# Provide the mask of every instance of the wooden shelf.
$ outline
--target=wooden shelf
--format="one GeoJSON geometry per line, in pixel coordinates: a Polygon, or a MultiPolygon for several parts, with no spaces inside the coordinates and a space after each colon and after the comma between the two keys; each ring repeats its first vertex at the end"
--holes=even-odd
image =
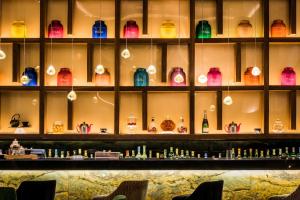
{"type": "MultiPolygon", "coordinates": [[[[95,44],[95,45],[100,43],[100,39],[90,38],[73,38],[73,43],[88,43],[95,44]]],[[[72,43],[72,38],[45,38],[45,42],[48,43],[50,43],[52,39],[52,44],[53,43],[72,43]]],[[[106,44],[114,44],[115,40],[116,39],[110,38],[104,38],[106,39],[101,39],[101,43],[106,44]]]]}
{"type": "Polygon", "coordinates": [[[189,91],[190,89],[190,87],[188,86],[181,86],[177,87],[171,86],[151,86],[143,87],[127,86],[121,86],[120,89],[120,91],[189,91]]]}
{"type": "Polygon", "coordinates": [[[40,89],[40,87],[38,86],[0,86],[0,91],[39,91],[40,89]]]}
{"type": "MultiPolygon", "coordinates": [[[[195,90],[198,91],[226,91],[228,90],[228,86],[195,86],[195,90]]],[[[264,90],[264,86],[230,86],[229,89],[232,90],[242,90],[240,91],[247,90],[245,91],[250,90],[264,90]]]]}
{"type": "MultiPolygon", "coordinates": [[[[24,43],[24,38],[1,38],[1,43],[20,43],[18,44],[24,43]]],[[[28,43],[40,43],[40,38],[25,38],[25,42],[28,43]]]]}
{"type": "MultiPolygon", "coordinates": [[[[178,44],[179,40],[178,38],[171,39],[157,38],[152,38],[152,43],[155,44],[170,44],[174,45],[178,44]]],[[[128,44],[150,44],[151,42],[151,38],[128,38],[127,41],[128,44]]],[[[188,38],[181,38],[180,40],[180,44],[188,44],[190,43],[190,39],[188,38]]],[[[127,39],[123,38],[119,40],[121,44],[125,44],[127,39]]]]}
{"type": "MultiPolygon", "coordinates": [[[[203,40],[203,43],[228,43],[229,40],[229,43],[253,43],[255,42],[255,38],[228,38],[230,39],[226,38],[209,38],[205,39],[195,39],[195,43],[202,43],[203,40]]],[[[264,42],[264,38],[256,38],[256,42],[264,42]]]]}
{"type": "Polygon", "coordinates": [[[300,85],[294,86],[289,86],[275,85],[270,85],[269,88],[269,90],[275,90],[273,91],[280,90],[278,91],[283,90],[289,90],[287,91],[294,90],[300,90],[300,85]]]}
{"type": "Polygon", "coordinates": [[[290,37],[286,37],[284,38],[269,38],[269,42],[272,43],[299,43],[300,41],[300,37],[298,38],[290,37]]]}
{"type": "MultiPolygon", "coordinates": [[[[73,89],[76,91],[114,91],[114,86],[74,86],[73,89]]],[[[72,90],[72,88],[71,86],[45,86],[45,90],[50,92],[51,91],[68,91],[72,90]]]]}

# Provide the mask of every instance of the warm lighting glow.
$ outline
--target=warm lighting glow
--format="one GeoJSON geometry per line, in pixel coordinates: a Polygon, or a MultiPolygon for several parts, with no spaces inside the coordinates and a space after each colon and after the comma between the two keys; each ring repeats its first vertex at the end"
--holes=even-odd
{"type": "Polygon", "coordinates": [[[125,48],[127,49],[125,49],[121,52],[121,56],[125,59],[128,59],[131,55],[129,49],[125,48]]]}
{"type": "Polygon", "coordinates": [[[36,106],[38,101],[36,100],[38,99],[33,99],[32,101],[32,105],[35,106],[36,106]]]}
{"type": "Polygon", "coordinates": [[[216,106],[214,105],[210,105],[210,109],[209,107],[210,112],[214,112],[216,108],[216,106]]]}
{"type": "Polygon", "coordinates": [[[69,92],[67,96],[67,98],[71,101],[75,101],[77,99],[77,95],[75,91],[73,90],[69,92]]]}
{"type": "Polygon", "coordinates": [[[47,74],[51,76],[55,75],[56,72],[55,67],[51,64],[50,64],[47,69],[47,74]]]}
{"type": "Polygon", "coordinates": [[[184,81],[184,77],[180,74],[177,74],[174,79],[175,82],[178,83],[182,83],[184,81]]]}
{"type": "Polygon", "coordinates": [[[4,51],[2,50],[0,50],[0,60],[2,60],[6,58],[6,55],[4,51]]]}
{"type": "Polygon", "coordinates": [[[20,80],[22,84],[26,85],[27,84],[30,82],[30,78],[26,75],[23,75],[20,80]]]}
{"type": "Polygon", "coordinates": [[[261,71],[259,67],[255,66],[252,68],[252,75],[255,76],[259,76],[261,73],[261,71]]]}
{"type": "Polygon", "coordinates": [[[96,104],[98,103],[98,99],[97,96],[94,96],[92,99],[93,103],[96,104]]]}
{"type": "Polygon", "coordinates": [[[223,103],[226,105],[232,105],[233,103],[232,97],[228,95],[224,98],[223,103]]]}
{"type": "Polygon", "coordinates": [[[98,74],[103,74],[105,71],[105,69],[103,65],[100,64],[96,66],[95,72],[98,74]]]}
{"type": "Polygon", "coordinates": [[[198,81],[198,82],[203,84],[207,82],[207,80],[208,80],[206,75],[202,74],[200,76],[199,74],[198,81]]]}
{"type": "Polygon", "coordinates": [[[151,65],[148,66],[147,71],[149,75],[153,75],[156,74],[157,71],[156,66],[151,64],[151,65]]]}

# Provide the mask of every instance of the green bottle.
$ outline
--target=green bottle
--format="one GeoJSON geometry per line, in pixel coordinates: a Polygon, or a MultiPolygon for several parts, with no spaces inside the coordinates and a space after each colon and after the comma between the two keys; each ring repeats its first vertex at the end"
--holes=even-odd
{"type": "Polygon", "coordinates": [[[197,26],[196,29],[196,38],[211,38],[211,27],[208,21],[206,20],[202,20],[200,21],[199,21],[197,26]]]}

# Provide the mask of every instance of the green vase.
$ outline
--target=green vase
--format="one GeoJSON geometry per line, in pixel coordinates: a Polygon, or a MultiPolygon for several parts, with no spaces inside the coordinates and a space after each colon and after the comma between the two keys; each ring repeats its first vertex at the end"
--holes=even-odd
{"type": "Polygon", "coordinates": [[[206,20],[202,20],[200,21],[199,21],[197,26],[196,29],[196,38],[211,38],[211,27],[208,21],[206,20]]]}

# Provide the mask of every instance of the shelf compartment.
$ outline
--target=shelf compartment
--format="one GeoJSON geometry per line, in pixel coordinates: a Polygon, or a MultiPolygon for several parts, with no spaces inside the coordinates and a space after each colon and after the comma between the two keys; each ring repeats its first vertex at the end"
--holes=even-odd
{"type": "Polygon", "coordinates": [[[195,43],[225,43],[225,44],[229,42],[230,43],[255,43],[255,40],[256,40],[257,43],[261,43],[264,42],[264,38],[260,37],[255,39],[254,36],[253,38],[228,38],[230,39],[226,38],[207,38],[203,39],[203,42],[202,39],[195,39],[195,43]]]}
{"type": "Polygon", "coordinates": [[[143,87],[127,86],[121,86],[120,89],[122,91],[189,91],[190,89],[190,87],[188,86],[177,87],[169,86],[153,86],[143,87]]]}
{"type": "MultiPolygon", "coordinates": [[[[45,38],[45,42],[50,44],[52,39],[52,43],[72,43],[72,39],[73,41],[73,43],[82,43],[82,44],[86,43],[90,43],[95,45],[99,44],[100,40],[101,39],[88,38],[56,38],[45,38]]],[[[101,40],[101,43],[106,44],[113,44],[115,41],[115,39],[111,38],[105,38],[101,40]]]]}
{"type": "MultiPolygon", "coordinates": [[[[177,38],[172,39],[158,38],[152,38],[152,43],[155,44],[162,44],[177,45],[179,43],[179,39],[177,38]]],[[[151,38],[128,38],[127,41],[128,44],[151,44],[151,38]]],[[[180,41],[181,44],[188,44],[190,43],[190,39],[186,38],[181,38],[180,41]]],[[[126,43],[126,39],[122,38],[124,39],[120,39],[120,43],[123,44],[124,44],[126,43]]]]}
{"type": "MultiPolygon", "coordinates": [[[[74,86],[73,89],[76,91],[114,91],[114,87],[112,86],[81,86],[74,86]]],[[[50,92],[51,91],[70,91],[72,90],[72,87],[70,86],[45,86],[45,90],[50,92]]],[[[1,90],[1,86],[0,88],[1,90]]]]}

